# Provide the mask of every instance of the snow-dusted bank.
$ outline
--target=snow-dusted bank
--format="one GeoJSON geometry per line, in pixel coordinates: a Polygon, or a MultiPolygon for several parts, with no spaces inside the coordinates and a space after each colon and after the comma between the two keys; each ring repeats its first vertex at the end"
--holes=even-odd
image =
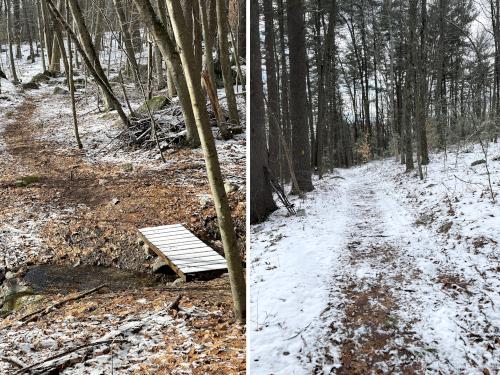
{"type": "MultiPolygon", "coordinates": [[[[405,373],[416,371],[432,374],[443,373],[492,374],[499,370],[500,292],[499,268],[500,244],[500,204],[491,202],[485,162],[470,166],[485,157],[479,146],[471,146],[454,153],[433,155],[425,180],[421,181],[413,174],[404,174],[400,165],[392,160],[376,161],[315,182],[317,189],[302,200],[295,198],[296,207],[305,209],[305,216],[287,217],[284,208],[275,212],[267,222],[252,227],[250,353],[249,363],[253,374],[295,374],[328,373],[337,370],[366,373],[377,370],[387,373],[405,373]]],[[[489,144],[488,165],[493,191],[498,193],[500,189],[500,144],[489,144]]]]}

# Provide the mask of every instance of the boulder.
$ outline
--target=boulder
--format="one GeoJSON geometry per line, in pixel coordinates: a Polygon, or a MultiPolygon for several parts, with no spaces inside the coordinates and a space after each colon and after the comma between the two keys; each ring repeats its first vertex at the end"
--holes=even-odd
{"type": "Polygon", "coordinates": [[[177,287],[181,286],[185,283],[183,279],[181,278],[177,278],[172,284],[173,287],[177,287]]]}
{"type": "Polygon", "coordinates": [[[165,96],[154,96],[141,105],[138,109],[137,112],[144,114],[148,113],[147,105],[149,105],[151,112],[155,112],[160,110],[166,106],[171,103],[170,99],[165,96]]]}
{"type": "Polygon", "coordinates": [[[152,272],[155,273],[170,273],[170,269],[164,262],[160,257],[157,257],[155,261],[152,265],[152,272]]]}
{"type": "Polygon", "coordinates": [[[237,191],[239,189],[238,185],[235,184],[231,182],[226,182],[224,185],[224,187],[227,195],[228,194],[237,191]]]}
{"type": "Polygon", "coordinates": [[[38,83],[34,82],[29,82],[21,85],[22,89],[25,90],[32,90],[39,89],[40,87],[38,83]]]}
{"type": "Polygon", "coordinates": [[[36,83],[47,82],[50,80],[50,76],[45,72],[43,73],[39,73],[32,77],[31,82],[36,83]]]}
{"type": "Polygon", "coordinates": [[[61,87],[57,86],[56,86],[53,91],[52,94],[55,95],[67,95],[69,92],[65,89],[61,87]]]}

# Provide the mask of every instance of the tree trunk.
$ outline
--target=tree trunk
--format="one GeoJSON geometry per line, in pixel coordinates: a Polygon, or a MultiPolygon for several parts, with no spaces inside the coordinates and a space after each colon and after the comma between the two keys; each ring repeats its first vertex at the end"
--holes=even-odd
{"type": "MultiPolygon", "coordinates": [[[[250,52],[250,65],[252,80],[250,95],[250,114],[251,118],[250,131],[250,223],[256,223],[265,220],[270,213],[277,209],[273,199],[271,186],[269,181],[266,177],[265,171],[268,166],[268,151],[266,137],[265,107],[263,98],[264,94],[263,90],[261,60],[259,24],[259,7],[258,2],[250,4],[250,52]]],[[[275,137],[271,143],[278,143],[275,137]]],[[[273,121],[270,117],[268,121],[273,121]]]]}
{"type": "Polygon", "coordinates": [[[287,0],[287,15],[290,67],[290,112],[292,131],[292,149],[293,165],[297,180],[299,191],[292,191],[297,194],[310,191],[314,189],[311,177],[311,164],[309,134],[307,119],[307,103],[306,80],[307,69],[306,62],[304,11],[303,0],[287,0]]]}
{"type": "Polygon", "coordinates": [[[278,176],[279,162],[278,158],[279,148],[279,142],[276,142],[279,136],[280,120],[278,87],[276,72],[275,51],[274,43],[275,39],[274,30],[274,24],[272,4],[272,0],[263,0],[263,7],[265,23],[265,36],[266,66],[266,75],[268,114],[268,120],[270,124],[269,129],[269,143],[269,168],[274,176],[278,176]]]}
{"type": "Polygon", "coordinates": [[[180,5],[177,0],[166,0],[175,36],[180,48],[180,56],[184,69],[198,129],[205,160],[209,182],[215,206],[222,240],[230,278],[234,307],[235,316],[238,321],[244,322],[246,314],[246,298],[245,279],[229,205],[225,189],[217,153],[206,107],[206,101],[201,88],[201,72],[197,70],[193,64],[195,57],[191,42],[191,36],[185,32],[186,28],[180,5]]]}
{"type": "Polygon", "coordinates": [[[170,37],[166,28],[158,18],[149,0],[134,0],[134,2],[148,28],[154,37],[157,44],[161,51],[177,90],[186,125],[187,135],[187,141],[192,147],[196,147],[200,145],[200,141],[195,119],[194,110],[190,96],[179,54],[176,49],[173,42],[170,37]]]}
{"type": "Polygon", "coordinates": [[[12,78],[13,85],[14,84],[15,85],[19,84],[19,81],[16,70],[15,65],[14,55],[12,43],[12,18],[9,0],[5,0],[5,5],[7,13],[7,36],[9,48],[9,55],[12,78]]]}
{"type": "Polygon", "coordinates": [[[227,24],[227,17],[228,17],[226,0],[216,0],[217,27],[218,29],[219,53],[222,73],[226,95],[226,99],[228,106],[230,121],[239,126],[239,116],[237,108],[230,63],[229,55],[227,24]]]}
{"type": "Polygon", "coordinates": [[[129,63],[134,74],[134,80],[138,86],[139,70],[136,58],[131,36],[129,30],[126,17],[123,6],[122,0],[113,0],[115,10],[117,14],[120,27],[120,29],[122,32],[122,43],[125,47],[125,51],[127,56],[128,65],[129,63]]]}

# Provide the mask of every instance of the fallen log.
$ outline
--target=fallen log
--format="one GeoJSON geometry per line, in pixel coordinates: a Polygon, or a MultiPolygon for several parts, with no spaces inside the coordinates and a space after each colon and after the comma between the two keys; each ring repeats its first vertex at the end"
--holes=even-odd
{"type": "Polygon", "coordinates": [[[86,348],[96,346],[117,343],[127,343],[127,340],[121,340],[114,339],[110,340],[100,340],[78,346],[52,356],[28,366],[22,368],[13,374],[21,374],[40,366],[48,362],[61,358],[65,356],[86,348]]]}
{"type": "Polygon", "coordinates": [[[20,318],[21,323],[22,322],[21,326],[39,318],[45,315],[69,302],[78,300],[83,298],[87,296],[100,290],[107,285],[103,284],[102,285],[87,291],[81,293],[76,296],[65,299],[61,301],[55,303],[45,308],[40,309],[36,311],[26,315],[20,318]]]}

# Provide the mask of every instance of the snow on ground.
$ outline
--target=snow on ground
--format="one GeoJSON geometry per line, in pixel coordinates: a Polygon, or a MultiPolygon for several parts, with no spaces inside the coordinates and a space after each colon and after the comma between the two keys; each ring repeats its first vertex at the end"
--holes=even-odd
{"type": "MultiPolygon", "coordinates": [[[[331,175],[316,183],[316,190],[304,199],[293,198],[297,208],[304,208],[307,216],[287,217],[282,208],[273,214],[267,222],[252,227],[250,357],[251,372],[257,374],[290,374],[329,373],[341,368],[345,371],[367,373],[378,369],[384,373],[403,373],[417,369],[429,373],[494,373],[499,370],[500,354],[498,339],[500,332],[500,288],[499,273],[500,205],[492,203],[488,193],[485,163],[471,167],[471,163],[484,157],[479,146],[470,146],[456,155],[449,154],[445,165],[443,155],[433,155],[424,182],[414,175],[401,173],[402,166],[392,160],[379,161],[339,172],[344,180],[331,175]]],[[[489,166],[494,192],[500,192],[500,160],[491,160],[500,155],[500,145],[491,144],[489,150],[489,166]]]]}

